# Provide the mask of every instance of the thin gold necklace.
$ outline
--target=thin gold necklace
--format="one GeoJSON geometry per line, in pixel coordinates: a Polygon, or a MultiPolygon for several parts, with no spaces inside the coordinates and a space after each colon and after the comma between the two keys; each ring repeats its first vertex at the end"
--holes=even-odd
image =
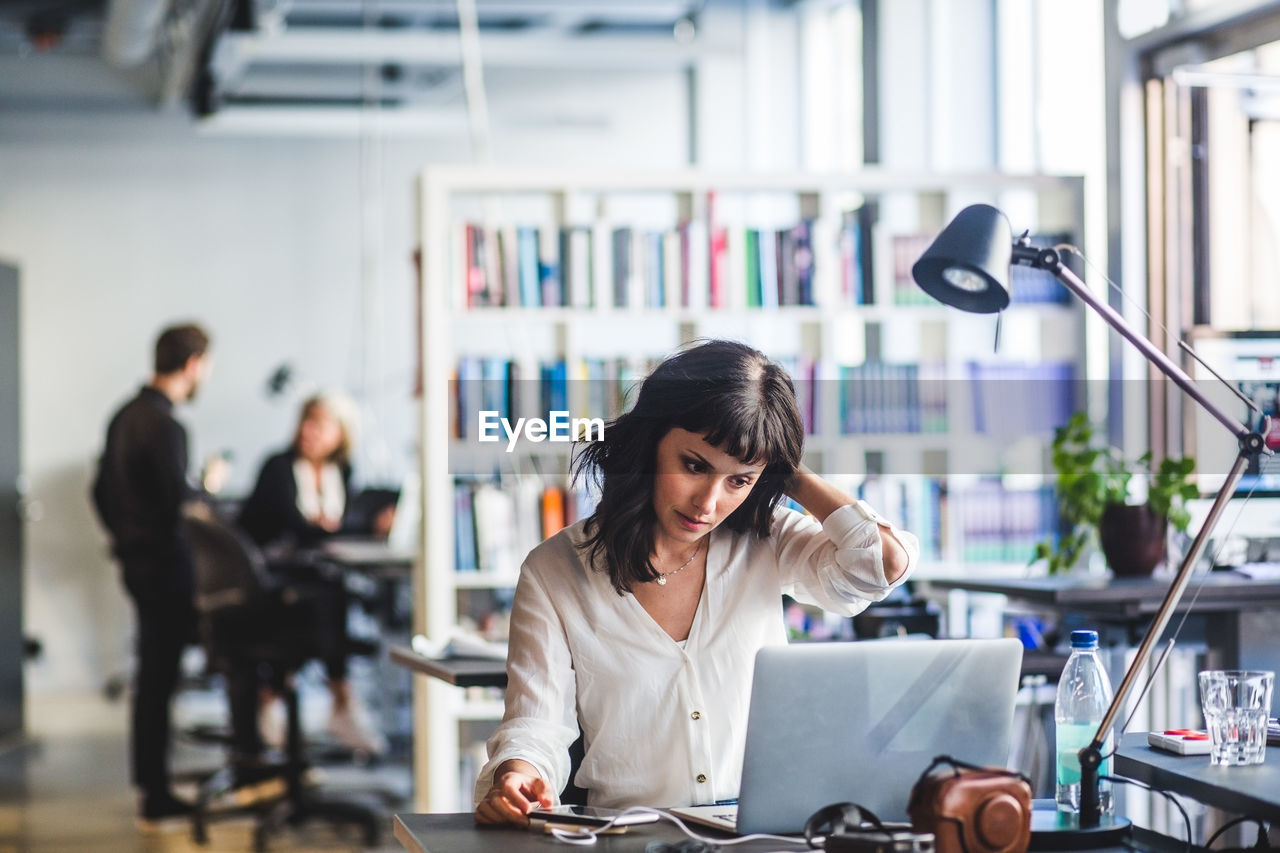
{"type": "Polygon", "coordinates": [[[699,540],[695,547],[695,549],[688,560],[681,566],[675,570],[658,574],[656,581],[659,585],[666,585],[668,577],[677,574],[691,564],[701,548],[702,540],[699,540]]]}

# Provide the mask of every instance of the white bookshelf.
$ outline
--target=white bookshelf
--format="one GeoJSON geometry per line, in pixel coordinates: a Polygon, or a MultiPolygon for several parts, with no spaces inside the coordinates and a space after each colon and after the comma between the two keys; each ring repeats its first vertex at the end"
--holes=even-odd
{"type": "MultiPolygon", "coordinates": [[[[812,362],[820,385],[829,390],[839,383],[842,368],[866,360],[868,335],[880,336],[880,359],[948,364],[948,394],[961,394],[964,362],[991,349],[995,322],[936,306],[892,304],[892,234],[937,230],[960,208],[977,200],[992,203],[1038,229],[1083,235],[1083,181],[1076,177],[987,174],[925,175],[870,170],[844,175],[609,171],[458,166],[427,169],[419,186],[422,259],[420,452],[423,510],[420,559],[414,574],[415,630],[441,638],[458,622],[459,590],[503,589],[514,583],[515,574],[455,571],[453,486],[457,465],[508,467],[511,472],[566,478],[569,446],[538,445],[533,454],[506,454],[501,447],[469,445],[453,437],[450,379],[462,354],[509,358],[531,371],[541,358],[562,359],[571,366],[587,358],[657,359],[696,337],[734,337],[782,360],[799,356],[812,362]],[[812,222],[814,304],[751,308],[732,292],[721,307],[710,308],[697,296],[690,303],[646,308],[631,290],[623,308],[612,305],[608,236],[615,227],[668,228],[685,219],[703,223],[694,239],[706,238],[708,210],[730,227],[784,228],[802,219],[812,222]],[[580,226],[593,236],[594,305],[575,307],[468,307],[462,229],[467,223],[497,228],[580,226]],[[879,204],[882,225],[871,233],[876,304],[852,304],[841,296],[839,237],[842,213],[870,200],[879,204]]],[[[969,465],[987,457],[997,466],[1008,444],[993,440],[984,448],[970,434],[843,433],[838,406],[823,398],[805,456],[815,470],[857,483],[869,452],[881,455],[887,468],[964,479],[969,465]]],[[[460,757],[475,750],[459,743],[460,722],[499,718],[500,702],[467,702],[461,690],[433,679],[419,678],[414,687],[416,808],[426,811],[454,811],[467,806],[469,791],[460,791],[460,757]]],[[[1083,379],[1083,316],[1075,304],[1016,304],[1005,314],[1004,333],[1019,360],[1072,362],[1083,379]]],[[[958,545],[930,566],[940,574],[950,574],[965,555],[958,545]]],[[[943,526],[955,529],[957,508],[948,504],[943,526]]],[[[726,268],[732,280],[743,272],[736,261],[726,268]]],[[[1039,460],[1049,437],[1041,436],[1039,460]]]]}

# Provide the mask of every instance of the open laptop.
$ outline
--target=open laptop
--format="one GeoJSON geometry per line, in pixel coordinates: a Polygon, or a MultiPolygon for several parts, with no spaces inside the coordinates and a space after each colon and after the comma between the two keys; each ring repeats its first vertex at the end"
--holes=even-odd
{"type": "Polygon", "coordinates": [[[799,644],[765,647],[756,656],[738,806],[703,806],[670,809],[682,818],[740,834],[800,832],[811,815],[825,805],[849,801],[869,809],[884,821],[905,821],[910,789],[935,756],[944,754],[979,765],[1004,767],[1008,759],[1022,651],[1022,643],[1013,639],[967,640],[932,640],[928,639],[799,644]]]}
{"type": "Polygon", "coordinates": [[[373,565],[409,561],[416,557],[419,527],[421,523],[421,499],[419,479],[415,472],[404,477],[395,504],[395,515],[386,540],[334,538],[325,542],[322,547],[325,553],[336,560],[349,565],[373,565]]]}

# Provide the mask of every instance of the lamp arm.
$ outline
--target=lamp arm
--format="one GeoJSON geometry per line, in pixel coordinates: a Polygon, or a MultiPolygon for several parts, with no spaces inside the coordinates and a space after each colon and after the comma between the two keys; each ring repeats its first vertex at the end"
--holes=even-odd
{"type": "Polygon", "coordinates": [[[1252,455],[1242,447],[1229,474],[1217,494],[1199,531],[1196,535],[1155,616],[1100,723],[1090,743],[1079,752],[1081,772],[1080,826],[1097,826],[1100,819],[1100,792],[1098,779],[1102,756],[1101,750],[1126,698],[1142,673],[1155,645],[1165,630],[1216,525],[1245,470],[1252,455]]]}
{"type": "Polygon", "coordinates": [[[1094,295],[1083,281],[1064,265],[1058,252],[1053,249],[1038,249],[1020,241],[1013,246],[1012,262],[1044,269],[1052,274],[1135,347],[1159,370],[1238,438],[1239,451],[1235,463],[1215,498],[1205,520],[1193,541],[1116,692],[1091,742],[1079,752],[1081,771],[1080,827],[1097,827],[1100,821],[1099,769],[1102,761],[1101,749],[1128,695],[1140,676],[1183,594],[1198,561],[1220,517],[1250,461],[1267,451],[1263,437],[1235,419],[1204,395],[1187,374],[1147,338],[1134,329],[1119,313],[1094,295]]]}

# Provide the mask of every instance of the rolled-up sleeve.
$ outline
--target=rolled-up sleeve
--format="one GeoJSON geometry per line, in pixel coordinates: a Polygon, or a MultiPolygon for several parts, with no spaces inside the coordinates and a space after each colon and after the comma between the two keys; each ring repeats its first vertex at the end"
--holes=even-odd
{"type": "Polygon", "coordinates": [[[781,508],[775,516],[774,535],[777,543],[779,575],[783,592],[798,601],[848,616],[859,613],[872,603],[881,600],[908,578],[919,561],[919,542],[913,534],[867,514],[856,505],[845,505],[831,512],[821,525],[811,516],[781,508]],[[902,576],[891,584],[886,580],[879,523],[887,523],[894,536],[907,552],[908,565],[902,576]]]}
{"type": "Polygon", "coordinates": [[[475,801],[479,802],[492,785],[495,767],[508,759],[521,759],[533,765],[556,794],[564,788],[570,771],[568,748],[578,736],[575,676],[563,624],[550,595],[526,565],[518,581],[512,609],[507,667],[508,681],[503,722],[487,743],[489,759],[478,774],[475,789],[475,801]]]}

